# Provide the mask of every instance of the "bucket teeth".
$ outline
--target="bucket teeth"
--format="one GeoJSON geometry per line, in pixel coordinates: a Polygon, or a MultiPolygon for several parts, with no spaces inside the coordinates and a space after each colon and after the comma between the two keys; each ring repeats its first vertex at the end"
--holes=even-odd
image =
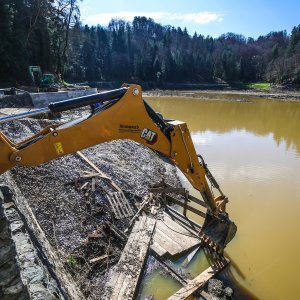
{"type": "Polygon", "coordinates": [[[200,239],[203,244],[211,251],[217,254],[222,255],[223,255],[223,248],[219,245],[213,241],[206,235],[202,233],[200,233],[200,239]]]}

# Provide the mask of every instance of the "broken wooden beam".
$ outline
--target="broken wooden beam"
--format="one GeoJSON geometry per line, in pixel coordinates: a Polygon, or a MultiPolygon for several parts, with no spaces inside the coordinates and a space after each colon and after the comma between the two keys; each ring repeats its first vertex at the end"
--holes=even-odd
{"type": "Polygon", "coordinates": [[[206,213],[203,212],[187,204],[185,206],[185,203],[169,195],[166,195],[166,200],[174,203],[175,204],[176,204],[182,207],[186,207],[186,209],[204,218],[206,217],[206,213]]]}
{"type": "Polygon", "coordinates": [[[178,291],[168,298],[168,300],[182,300],[186,299],[192,295],[195,292],[204,286],[208,281],[209,280],[215,276],[221,271],[228,265],[230,261],[226,258],[224,257],[220,260],[215,263],[200,274],[192,280],[190,281],[183,287],[178,291]]]}
{"type": "Polygon", "coordinates": [[[116,218],[119,219],[131,217],[134,213],[133,209],[132,209],[128,200],[125,196],[122,190],[118,192],[108,193],[106,196],[108,200],[116,218]]]}
{"type": "MultiPolygon", "coordinates": [[[[95,181],[94,177],[96,176],[100,176],[102,178],[107,179],[109,183],[117,192],[111,193],[110,193],[106,195],[110,205],[116,218],[119,219],[130,217],[135,213],[132,209],[128,200],[125,196],[121,188],[110,178],[104,173],[80,151],[75,152],[98,173],[93,174],[89,174],[83,178],[92,178],[92,183],[91,187],[92,191],[95,191],[95,181]]],[[[82,189],[89,183],[85,183],[81,188],[82,189]]]]}
{"type": "Polygon", "coordinates": [[[102,171],[93,163],[80,151],[75,152],[87,163],[102,177],[108,179],[109,182],[111,186],[117,190],[117,191],[121,191],[121,189],[113,182],[111,178],[110,178],[102,171]]]}
{"type": "Polygon", "coordinates": [[[184,194],[186,193],[186,189],[182,188],[168,187],[152,187],[154,188],[150,188],[149,191],[150,192],[155,194],[160,193],[169,193],[184,194]]]}
{"type": "Polygon", "coordinates": [[[141,204],[141,205],[137,212],[130,221],[129,224],[130,227],[135,220],[140,214],[143,209],[144,209],[145,205],[149,203],[152,200],[151,197],[147,197],[149,198],[145,198],[141,204]]]}
{"type": "Polygon", "coordinates": [[[164,260],[162,260],[160,256],[152,250],[151,253],[152,255],[161,267],[174,278],[183,285],[187,284],[187,280],[180,275],[182,274],[180,274],[166,263],[164,260]]]}
{"type": "Polygon", "coordinates": [[[201,243],[200,238],[193,234],[177,222],[176,222],[165,212],[162,219],[157,221],[155,230],[153,236],[153,244],[151,245],[151,249],[160,256],[168,254],[172,256],[180,254],[187,251],[201,243]]]}
{"type": "Polygon", "coordinates": [[[180,223],[181,225],[182,226],[192,233],[197,236],[199,236],[199,232],[201,231],[201,225],[197,223],[191,219],[185,216],[181,213],[170,206],[168,205],[166,208],[166,212],[172,219],[173,220],[180,223]]]}
{"type": "Polygon", "coordinates": [[[188,197],[189,200],[198,204],[204,207],[207,207],[206,203],[203,201],[189,194],[188,197]]]}
{"type": "Polygon", "coordinates": [[[136,221],[122,254],[118,263],[115,267],[112,275],[105,287],[105,291],[103,297],[105,299],[115,300],[120,299],[126,300],[133,299],[142,270],[145,262],[154,228],[157,220],[143,215],[138,221],[136,221]]]}

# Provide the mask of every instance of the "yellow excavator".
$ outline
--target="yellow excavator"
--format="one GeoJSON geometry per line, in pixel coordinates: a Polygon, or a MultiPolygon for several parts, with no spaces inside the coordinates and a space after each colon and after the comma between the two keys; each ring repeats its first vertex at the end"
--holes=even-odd
{"type": "Polygon", "coordinates": [[[197,155],[192,140],[188,127],[185,122],[174,120],[165,120],[160,114],[155,112],[142,97],[142,88],[138,85],[130,85],[124,84],[121,88],[96,94],[49,104],[46,108],[39,109],[26,113],[18,114],[0,118],[0,123],[50,112],[55,113],[66,111],[76,108],[98,104],[90,114],[69,122],[60,125],[56,124],[48,126],[37,134],[19,143],[14,143],[0,131],[0,174],[17,166],[35,166],[60,157],[97,144],[118,139],[131,139],[166,156],[182,171],[194,188],[200,192],[207,208],[206,216],[200,234],[215,244],[221,251],[235,235],[237,227],[229,218],[226,212],[226,204],[229,200],[223,193],[207,167],[201,155],[197,155]],[[214,197],[208,184],[207,178],[220,193],[219,197],[214,197]]]}

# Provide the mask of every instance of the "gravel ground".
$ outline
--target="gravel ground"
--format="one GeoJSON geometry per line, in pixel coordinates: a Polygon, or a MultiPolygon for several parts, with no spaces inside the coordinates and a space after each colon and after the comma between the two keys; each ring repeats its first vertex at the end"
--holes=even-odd
{"type": "MultiPolygon", "coordinates": [[[[105,197],[103,191],[113,191],[103,179],[96,179],[96,192],[90,196],[88,203],[85,196],[86,190],[81,188],[84,182],[80,180],[76,187],[75,181],[86,171],[94,171],[78,155],[74,154],[57,159],[37,167],[17,167],[10,171],[10,176],[29,204],[52,246],[57,250],[68,271],[72,274],[87,299],[100,299],[102,288],[109,270],[118,260],[125,243],[110,231],[107,221],[113,224],[121,230],[127,227],[128,221],[115,220],[105,197]],[[89,263],[89,259],[106,254],[112,254],[109,258],[96,263],[89,263]],[[100,238],[88,239],[88,234],[96,231],[100,238]]],[[[82,151],[85,155],[113,180],[122,189],[142,197],[147,194],[149,186],[160,181],[164,178],[167,182],[175,186],[180,186],[175,167],[166,160],[148,148],[128,140],[104,143],[82,151]]],[[[45,120],[28,119],[2,124],[0,128],[7,136],[16,142],[34,134],[50,122],[45,120]]]]}

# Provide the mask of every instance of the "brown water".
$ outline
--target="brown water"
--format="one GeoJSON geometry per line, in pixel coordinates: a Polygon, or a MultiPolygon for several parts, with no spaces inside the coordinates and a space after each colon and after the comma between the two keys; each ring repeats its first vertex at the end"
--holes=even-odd
{"type": "MultiPolygon", "coordinates": [[[[250,292],[250,296],[239,294],[236,299],[250,298],[269,299],[299,299],[300,291],[299,278],[300,256],[300,103],[295,102],[255,99],[245,102],[201,100],[182,98],[148,98],[147,100],[155,110],[161,112],[165,117],[186,121],[190,129],[197,152],[203,155],[208,165],[230,201],[228,208],[231,218],[238,225],[238,232],[235,238],[226,249],[226,253],[232,260],[231,268],[224,275],[232,285],[236,281],[243,287],[250,292]]],[[[161,275],[161,271],[157,270],[149,274],[144,281],[141,295],[153,295],[155,300],[165,299],[179,288],[178,283],[161,275]]],[[[206,268],[204,256],[199,253],[188,268],[192,278],[206,268]]]]}

